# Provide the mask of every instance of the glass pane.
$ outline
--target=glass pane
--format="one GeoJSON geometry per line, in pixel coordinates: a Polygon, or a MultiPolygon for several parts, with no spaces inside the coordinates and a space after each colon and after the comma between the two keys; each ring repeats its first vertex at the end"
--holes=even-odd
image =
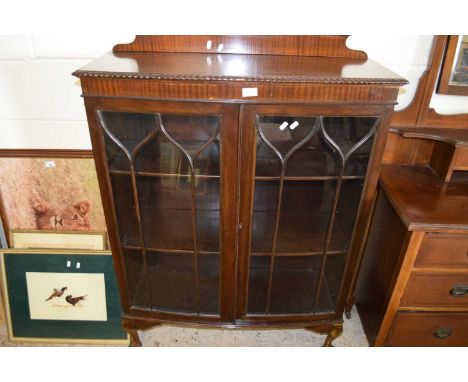
{"type": "Polygon", "coordinates": [[[247,311],[251,314],[265,314],[266,310],[267,298],[269,279],[269,272],[271,260],[270,256],[251,256],[249,269],[248,302],[247,311]]]}
{"type": "Polygon", "coordinates": [[[123,249],[123,257],[125,269],[130,305],[135,307],[146,308],[151,308],[150,296],[145,293],[145,279],[146,281],[143,265],[143,256],[140,250],[123,249]]]}
{"type": "Polygon", "coordinates": [[[110,112],[100,112],[100,118],[106,143],[106,150],[111,177],[117,221],[126,264],[131,268],[128,287],[133,298],[132,304],[158,310],[193,313],[219,314],[220,232],[220,118],[216,116],[169,115],[163,114],[110,112]]]}
{"type": "Polygon", "coordinates": [[[298,117],[260,116],[257,120],[257,150],[251,244],[248,307],[247,314],[287,314],[333,312],[336,304],[347,254],[350,246],[372,146],[377,117],[298,117]]]}
{"type": "Polygon", "coordinates": [[[295,313],[305,313],[312,312],[314,308],[314,297],[317,284],[320,267],[320,256],[289,256],[285,257],[276,257],[273,274],[270,307],[270,313],[274,314],[295,313]]]}
{"type": "MultiPolygon", "coordinates": [[[[368,160],[371,152],[373,140],[373,135],[368,138],[361,146],[355,146],[371,132],[376,122],[376,117],[327,117],[323,119],[323,130],[329,137],[339,148],[344,156],[348,154],[352,153],[346,161],[344,174],[351,176],[365,176],[367,170],[368,160]]],[[[336,149],[331,149],[328,142],[328,151],[333,152],[333,156],[338,172],[342,166],[336,149]]]]}
{"type": "Polygon", "coordinates": [[[317,308],[317,312],[325,313],[326,312],[334,312],[339,293],[339,289],[341,285],[341,281],[346,261],[346,254],[334,254],[326,256],[325,273],[322,280],[322,286],[318,297],[317,308]]]}
{"type": "Polygon", "coordinates": [[[453,67],[451,72],[449,81],[449,85],[462,86],[468,86],[468,35],[460,35],[458,38],[458,45],[455,53],[453,67]]]}

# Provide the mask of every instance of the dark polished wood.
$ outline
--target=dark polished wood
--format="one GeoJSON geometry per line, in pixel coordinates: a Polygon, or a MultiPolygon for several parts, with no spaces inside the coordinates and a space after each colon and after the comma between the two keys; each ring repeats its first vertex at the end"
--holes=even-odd
{"type": "Polygon", "coordinates": [[[468,333],[460,325],[463,314],[468,311],[468,261],[468,216],[466,208],[468,204],[468,182],[445,182],[428,166],[384,165],[381,172],[379,196],[373,214],[355,294],[356,305],[360,314],[364,329],[370,343],[376,346],[443,346],[451,344],[455,346],[468,345],[468,333]],[[447,326],[457,335],[449,339],[446,330],[447,326]],[[396,232],[392,227],[399,227],[396,232]]]}
{"type": "Polygon", "coordinates": [[[442,180],[451,181],[452,177],[457,175],[457,171],[468,171],[468,130],[445,128],[391,128],[392,138],[395,143],[391,143],[390,147],[400,146],[398,150],[388,150],[385,156],[384,163],[389,164],[412,164],[429,165],[439,176],[442,180]]]}
{"type": "Polygon", "coordinates": [[[161,323],[155,322],[140,321],[131,319],[132,318],[122,317],[122,326],[125,331],[129,334],[130,338],[130,347],[141,347],[142,345],[138,334],[138,330],[146,330],[161,325],[161,323]]]}
{"type": "Polygon", "coordinates": [[[398,86],[407,83],[402,78],[371,60],[359,61],[342,58],[289,56],[255,55],[210,54],[206,55],[195,53],[149,53],[134,52],[130,53],[110,53],[75,71],[74,75],[80,78],[108,78],[121,79],[164,80],[227,81],[232,80],[244,82],[301,83],[332,84],[382,84],[398,86]]]}
{"type": "Polygon", "coordinates": [[[389,132],[395,133],[405,138],[418,138],[428,140],[438,141],[450,144],[457,147],[460,146],[468,146],[468,130],[462,129],[440,128],[416,128],[412,127],[410,128],[406,127],[398,128],[392,127],[389,132]]]}
{"type": "Polygon", "coordinates": [[[258,35],[250,36],[242,35],[238,36],[232,35],[183,35],[173,36],[164,35],[160,36],[137,36],[133,42],[128,44],[119,44],[113,47],[113,52],[169,52],[173,53],[180,52],[207,53],[218,52],[219,44],[223,44],[222,52],[233,54],[268,55],[341,57],[364,60],[368,57],[365,52],[349,49],[346,45],[347,36],[342,35],[320,36],[309,35],[305,36],[296,35],[280,36],[266,36],[258,35]],[[211,41],[211,47],[207,46],[207,41],[211,41]]]}
{"type": "Polygon", "coordinates": [[[398,216],[394,211],[383,190],[380,188],[378,193],[367,239],[365,250],[360,268],[358,281],[355,288],[356,304],[367,338],[370,344],[374,343],[384,318],[385,308],[388,304],[391,296],[391,292],[396,282],[396,274],[403,261],[401,247],[410,242],[405,229],[398,216]]]}
{"type": "Polygon", "coordinates": [[[392,194],[391,202],[408,230],[420,230],[435,231],[440,229],[447,230],[468,230],[468,215],[467,211],[468,201],[468,184],[454,182],[447,184],[442,180],[427,166],[410,166],[384,165],[382,169],[380,184],[387,194],[392,194]]]}
{"type": "Polygon", "coordinates": [[[322,347],[333,347],[332,342],[342,334],[343,330],[343,325],[342,321],[337,323],[323,324],[319,326],[313,326],[309,328],[307,326],[305,329],[321,334],[328,334],[322,347]]]}
{"type": "Polygon", "coordinates": [[[329,334],[324,344],[329,346],[342,330],[342,316],[346,300],[356,275],[356,265],[363,248],[393,106],[400,88],[406,81],[370,60],[361,52],[352,51],[345,47],[343,36],[151,36],[137,38],[133,44],[116,46],[113,52],[75,72],[82,84],[94,154],[124,312],[124,324],[135,345],[139,344],[136,329],[144,329],[161,323],[232,328],[270,327],[301,327],[329,334]],[[276,174],[275,159],[268,155],[277,150],[289,149],[288,162],[282,157],[283,169],[276,174]],[[215,44],[224,43],[222,53],[206,52],[206,38],[215,44]],[[280,136],[278,127],[287,120],[291,127],[280,136]],[[203,152],[205,156],[197,164],[187,159],[203,152]],[[258,134],[270,148],[257,148],[258,134]],[[213,135],[213,121],[217,121],[221,133],[213,135]],[[259,129],[261,124],[267,131],[267,144],[259,129]],[[265,243],[272,241],[273,247],[265,249],[265,243]]]}

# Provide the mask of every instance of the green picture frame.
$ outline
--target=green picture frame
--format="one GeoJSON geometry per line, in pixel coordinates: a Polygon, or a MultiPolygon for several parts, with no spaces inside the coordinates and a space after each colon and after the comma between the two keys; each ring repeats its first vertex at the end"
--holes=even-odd
{"type": "Polygon", "coordinates": [[[64,251],[42,250],[19,250],[5,249],[0,252],[3,291],[8,331],[10,341],[53,343],[72,343],[128,346],[129,338],[121,325],[121,306],[111,253],[107,251],[64,251]],[[61,296],[54,298],[53,302],[46,302],[47,296],[31,297],[29,292],[31,292],[31,276],[41,284],[49,284],[47,291],[52,289],[54,278],[70,279],[70,284],[75,286],[74,291],[72,287],[61,296]],[[87,297],[75,305],[68,303],[68,294],[74,295],[81,280],[85,280],[81,293],[85,291],[87,297]],[[36,310],[33,304],[47,304],[46,314],[54,314],[53,308],[58,312],[57,317],[35,317],[32,313],[36,310]],[[93,296],[101,296],[101,300],[94,298],[102,305],[99,310],[103,311],[98,318],[89,318],[89,314],[93,315],[95,308],[86,309],[86,305],[91,303],[93,296]],[[101,281],[94,284],[86,283],[88,279],[101,281]]]}

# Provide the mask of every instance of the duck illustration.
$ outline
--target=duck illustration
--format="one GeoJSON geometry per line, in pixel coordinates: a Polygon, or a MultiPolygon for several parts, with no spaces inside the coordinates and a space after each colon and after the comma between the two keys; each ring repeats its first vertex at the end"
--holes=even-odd
{"type": "Polygon", "coordinates": [[[65,298],[66,301],[70,304],[74,306],[80,301],[83,300],[85,300],[86,295],[82,296],[74,297],[71,295],[67,295],[65,298]]]}
{"type": "Polygon", "coordinates": [[[55,297],[61,297],[63,295],[64,291],[68,289],[67,287],[64,287],[59,290],[55,288],[54,287],[54,292],[50,295],[51,296],[44,301],[48,301],[54,298],[55,297]]]}

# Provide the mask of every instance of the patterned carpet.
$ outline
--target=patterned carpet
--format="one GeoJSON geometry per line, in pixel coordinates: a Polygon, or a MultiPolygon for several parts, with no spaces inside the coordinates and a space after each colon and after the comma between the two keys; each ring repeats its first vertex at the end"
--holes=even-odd
{"type": "MultiPolygon", "coordinates": [[[[179,327],[166,325],[148,330],[139,334],[144,347],[169,347],[228,346],[261,347],[287,347],[322,346],[325,337],[302,329],[286,330],[237,330],[199,329],[179,327]]],[[[345,319],[343,335],[334,341],[335,347],[357,347],[368,346],[357,312],[354,308],[350,320],[345,319]]],[[[0,346],[72,346],[70,345],[54,345],[38,343],[21,343],[8,341],[6,326],[0,324],[0,346]]]]}

